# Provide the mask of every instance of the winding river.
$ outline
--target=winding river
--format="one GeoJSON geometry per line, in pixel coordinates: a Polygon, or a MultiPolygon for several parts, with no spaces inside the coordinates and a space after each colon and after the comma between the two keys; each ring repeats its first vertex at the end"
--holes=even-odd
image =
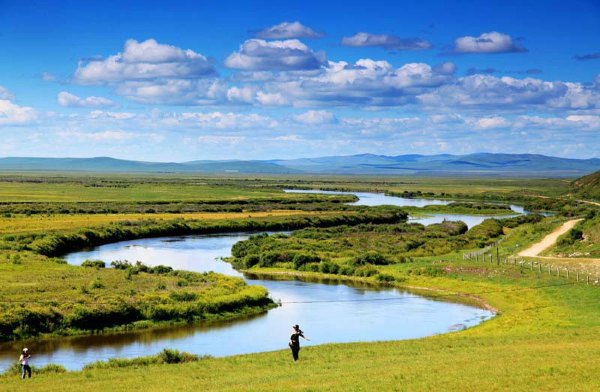
{"type": "MultiPolygon", "coordinates": [[[[176,269],[196,271],[213,271],[243,278],[249,284],[258,284],[267,288],[272,298],[281,302],[280,306],[261,315],[235,321],[91,336],[54,339],[42,341],[11,342],[0,344],[0,372],[18,357],[21,347],[27,345],[33,353],[32,362],[36,367],[49,363],[58,363],[71,370],[81,369],[86,363],[118,357],[129,358],[155,354],[167,347],[202,355],[223,356],[286,349],[292,323],[299,323],[311,340],[304,345],[344,342],[394,340],[418,338],[461,329],[476,325],[494,315],[491,311],[456,303],[437,301],[395,289],[384,289],[358,285],[340,284],[330,281],[276,280],[241,274],[219,258],[229,256],[232,245],[247,238],[251,233],[230,234],[218,235],[199,235],[142,239],[108,244],[89,250],[72,253],[65,256],[67,262],[77,265],[87,259],[140,261],[149,265],[169,265],[176,269]]],[[[375,195],[355,192],[363,200],[362,195],[375,195]]]]}
{"type": "MultiPolygon", "coordinates": [[[[362,192],[326,191],[322,190],[306,190],[286,189],[285,192],[290,193],[332,194],[338,194],[355,195],[360,199],[350,205],[356,205],[371,206],[388,205],[414,207],[424,207],[428,205],[447,205],[453,202],[452,200],[427,199],[415,198],[406,198],[394,196],[389,196],[382,193],[362,192]]],[[[426,213],[426,216],[412,217],[408,218],[410,223],[420,223],[426,225],[437,223],[447,220],[462,221],[470,228],[481,223],[486,219],[493,218],[504,218],[513,217],[517,215],[527,213],[523,207],[515,205],[509,205],[514,214],[508,215],[484,215],[450,214],[426,213]]]]}

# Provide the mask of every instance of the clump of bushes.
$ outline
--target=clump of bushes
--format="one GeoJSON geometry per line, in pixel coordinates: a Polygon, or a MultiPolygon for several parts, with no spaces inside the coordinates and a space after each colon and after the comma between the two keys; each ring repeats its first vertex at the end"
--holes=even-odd
{"type": "Polygon", "coordinates": [[[98,268],[96,269],[104,268],[106,267],[106,263],[104,261],[100,260],[86,260],[82,262],[81,266],[84,267],[89,267],[98,268]]]}
{"type": "Polygon", "coordinates": [[[169,274],[173,272],[173,268],[169,266],[161,265],[153,266],[155,267],[148,266],[139,261],[137,261],[133,264],[126,260],[116,260],[111,262],[111,266],[116,269],[121,270],[126,270],[130,274],[137,274],[143,272],[151,274],[162,275],[169,274]]]}
{"type": "Polygon", "coordinates": [[[303,266],[310,263],[317,263],[321,262],[321,258],[319,256],[312,254],[299,253],[295,254],[292,260],[294,269],[298,270],[303,266]]]}
{"type": "Polygon", "coordinates": [[[387,265],[392,262],[385,256],[375,252],[367,252],[369,253],[362,254],[357,256],[352,259],[351,263],[353,266],[376,265],[387,265]]]}
{"type": "Polygon", "coordinates": [[[116,358],[109,359],[108,361],[99,361],[85,365],[82,370],[115,368],[140,367],[156,364],[175,364],[193,362],[206,358],[210,358],[210,356],[203,356],[201,357],[197,355],[172,349],[165,349],[156,355],[130,359],[116,358]]]}

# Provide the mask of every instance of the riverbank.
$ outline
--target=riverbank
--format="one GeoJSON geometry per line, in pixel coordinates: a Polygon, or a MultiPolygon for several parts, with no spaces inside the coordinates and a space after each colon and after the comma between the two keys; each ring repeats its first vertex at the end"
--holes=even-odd
{"type": "MultiPolygon", "coordinates": [[[[512,390],[519,391],[542,390],[597,390],[600,384],[596,376],[600,366],[595,359],[600,346],[597,336],[600,331],[600,293],[598,287],[570,284],[554,277],[537,277],[519,274],[517,268],[496,269],[489,267],[483,271],[464,270],[445,277],[414,277],[405,284],[459,292],[481,298],[500,311],[499,316],[477,327],[463,331],[415,340],[373,343],[337,344],[303,348],[300,354],[300,364],[293,364],[288,350],[222,358],[209,358],[193,363],[177,365],[155,365],[88,370],[57,375],[35,375],[28,383],[29,387],[52,391],[93,390],[136,390],[155,391],[194,388],[213,390],[270,390],[424,390],[512,390]]],[[[7,388],[23,386],[19,379],[2,379],[7,388]]],[[[463,263],[453,257],[448,263],[463,263]]],[[[306,333],[310,335],[310,326],[305,326],[306,333]]]]}

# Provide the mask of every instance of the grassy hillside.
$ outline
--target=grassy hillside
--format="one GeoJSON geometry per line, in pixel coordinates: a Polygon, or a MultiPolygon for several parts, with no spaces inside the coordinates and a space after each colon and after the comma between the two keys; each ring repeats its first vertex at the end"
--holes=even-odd
{"type": "Polygon", "coordinates": [[[600,201],[600,171],[597,171],[588,175],[575,180],[572,184],[573,193],[577,196],[584,199],[589,199],[593,200],[600,201]]]}

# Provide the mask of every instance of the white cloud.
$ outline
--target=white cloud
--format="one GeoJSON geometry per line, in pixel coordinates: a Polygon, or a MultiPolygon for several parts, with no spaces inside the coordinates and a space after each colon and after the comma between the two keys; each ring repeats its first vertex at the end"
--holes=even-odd
{"type": "Polygon", "coordinates": [[[83,142],[87,141],[100,142],[104,142],[127,141],[138,138],[141,136],[134,133],[126,132],[118,130],[110,130],[95,132],[85,132],[79,131],[69,130],[67,131],[62,131],[58,133],[61,138],[71,140],[76,139],[83,142]]]}
{"type": "Polygon", "coordinates": [[[451,67],[447,66],[435,68],[423,63],[411,63],[395,69],[388,61],[377,61],[369,59],[362,59],[353,64],[349,64],[345,62],[330,62],[318,72],[314,74],[303,75],[294,79],[275,80],[264,84],[263,93],[268,94],[278,94],[287,101],[296,106],[325,105],[358,105],[389,106],[402,105],[415,102],[416,95],[453,80],[453,76],[447,72],[451,67]]]}
{"type": "Polygon", "coordinates": [[[298,122],[305,124],[314,125],[332,123],[336,121],[336,118],[334,114],[328,111],[322,110],[311,110],[304,113],[294,116],[294,119],[298,122]]]}
{"type": "Polygon", "coordinates": [[[493,31],[493,32],[482,33],[479,37],[467,36],[461,37],[456,39],[455,42],[454,52],[459,53],[498,53],[521,52],[527,51],[524,47],[517,45],[509,35],[493,31]]]}
{"type": "Polygon", "coordinates": [[[228,89],[227,94],[227,99],[232,102],[249,103],[253,103],[256,92],[254,87],[247,86],[245,87],[233,87],[228,89]]]}
{"type": "Polygon", "coordinates": [[[592,115],[570,115],[566,117],[566,120],[570,122],[575,123],[589,129],[596,129],[600,130],[600,116],[592,115]]]}
{"type": "Polygon", "coordinates": [[[12,100],[14,99],[14,95],[7,89],[2,86],[0,86],[0,100],[12,100]]]}
{"type": "Polygon", "coordinates": [[[49,72],[42,72],[41,76],[42,80],[50,82],[56,80],[56,76],[53,74],[49,72]]]}
{"type": "Polygon", "coordinates": [[[532,78],[518,79],[507,77],[500,78],[489,75],[471,75],[456,80],[425,93],[418,95],[418,101],[428,107],[459,106],[501,106],[505,108],[517,108],[527,106],[534,106],[547,109],[590,109],[600,107],[600,96],[597,92],[578,83],[567,83],[559,81],[550,82],[532,78]]]}
{"type": "Polygon", "coordinates": [[[289,101],[280,93],[267,93],[260,91],[256,95],[256,100],[259,104],[267,106],[279,106],[288,105],[289,101]]]}
{"type": "Polygon", "coordinates": [[[106,98],[93,96],[82,98],[72,94],[65,91],[63,91],[58,94],[57,98],[58,102],[61,106],[68,107],[101,107],[112,106],[113,102],[106,98]]]}
{"type": "Polygon", "coordinates": [[[314,52],[303,43],[295,39],[280,41],[267,41],[259,39],[251,39],[244,42],[240,47],[239,51],[229,55],[225,61],[225,65],[230,68],[249,70],[299,70],[316,69],[322,66],[325,62],[325,54],[321,52],[314,52]]]}
{"type": "Polygon", "coordinates": [[[319,33],[308,27],[303,25],[299,21],[293,22],[284,22],[261,30],[255,33],[256,37],[264,39],[280,39],[303,38],[318,38],[323,36],[323,34],[319,33]]]}
{"type": "Polygon", "coordinates": [[[384,34],[375,34],[360,32],[352,36],[342,38],[342,46],[359,47],[381,47],[388,50],[419,50],[430,49],[432,46],[429,41],[418,38],[401,38],[396,36],[384,34]]]}
{"type": "Polygon", "coordinates": [[[505,127],[509,125],[509,122],[505,118],[498,116],[494,116],[490,117],[486,117],[472,120],[467,122],[476,128],[474,129],[485,130],[505,127]]]}
{"type": "Polygon", "coordinates": [[[212,104],[224,98],[227,92],[225,84],[217,79],[164,79],[166,80],[148,81],[133,81],[122,83],[116,87],[116,92],[121,95],[138,102],[149,104],[193,104],[197,105],[212,104]]]}
{"type": "MultiPolygon", "coordinates": [[[[37,120],[38,116],[37,112],[32,107],[20,106],[12,102],[8,99],[0,99],[0,125],[23,125],[31,123],[37,120]]],[[[5,88],[4,91],[5,96],[11,96],[7,94],[5,88]]],[[[0,95],[4,93],[0,90],[0,95]]]]}
{"type": "Polygon", "coordinates": [[[161,44],[152,39],[141,42],[131,39],[126,41],[123,52],[118,53],[102,60],[92,60],[80,63],[74,75],[74,80],[81,84],[101,84],[137,80],[149,80],[165,78],[172,78],[176,79],[208,77],[216,74],[215,69],[206,57],[191,50],[184,50],[174,46],[161,44]]]}
{"type": "Polygon", "coordinates": [[[127,112],[110,112],[98,110],[93,110],[95,111],[90,112],[89,117],[90,119],[99,120],[97,119],[118,120],[127,120],[135,118],[137,116],[133,113],[127,112]]]}
{"type": "Polygon", "coordinates": [[[269,117],[256,114],[241,114],[230,112],[185,112],[181,113],[174,113],[164,116],[161,122],[166,125],[173,126],[192,126],[200,128],[233,130],[261,128],[261,129],[272,128],[278,125],[277,121],[269,117]]]}

